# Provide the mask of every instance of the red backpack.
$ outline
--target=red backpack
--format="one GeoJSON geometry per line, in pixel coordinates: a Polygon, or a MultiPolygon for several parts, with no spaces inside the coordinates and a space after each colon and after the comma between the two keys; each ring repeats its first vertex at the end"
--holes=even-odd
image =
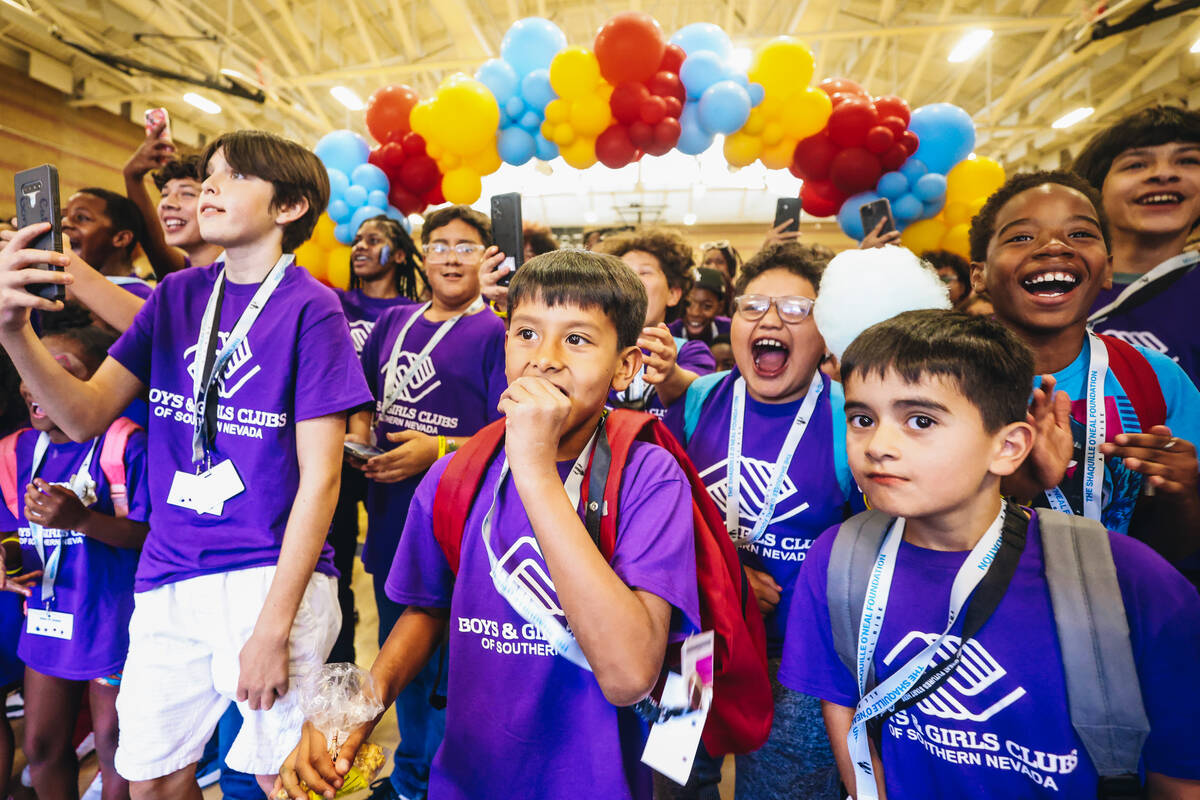
{"type": "MultiPolygon", "coordinates": [[[[603,480],[603,504],[584,501],[588,528],[605,558],[611,560],[616,544],[622,471],[631,445],[637,440],[654,444],[670,452],[683,470],[691,486],[696,560],[702,628],[715,631],[715,674],[713,699],[702,738],[706,750],[714,756],[755,751],[766,741],[773,719],[773,699],[768,676],[763,620],[720,513],[680,444],[655,417],[647,413],[614,409],[604,419],[584,485],[594,497],[603,480]]],[[[437,486],[433,510],[433,530],[452,570],[457,573],[466,521],[486,471],[503,446],[505,422],[502,418],[479,431],[451,458],[437,486]]],[[[664,672],[669,664],[679,667],[679,646],[670,646],[664,672]]]]}
{"type": "Polygon", "coordinates": [[[1138,418],[1142,432],[1148,432],[1152,426],[1165,424],[1167,412],[1164,396],[1156,374],[1145,356],[1133,346],[1120,339],[1103,334],[1096,334],[1106,346],[1109,359],[1109,367],[1125,392],[1138,418]]]}

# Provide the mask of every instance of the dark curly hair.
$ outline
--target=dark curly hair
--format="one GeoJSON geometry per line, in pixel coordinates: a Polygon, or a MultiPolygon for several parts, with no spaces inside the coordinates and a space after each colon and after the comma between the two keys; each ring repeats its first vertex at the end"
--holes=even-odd
{"type": "Polygon", "coordinates": [[[204,177],[200,172],[200,156],[195,154],[181,156],[168,162],[152,173],[152,179],[160,194],[165,188],[167,183],[172,180],[188,179],[203,183],[204,177]]]}
{"type": "Polygon", "coordinates": [[[522,232],[524,243],[531,247],[534,255],[541,255],[559,249],[560,245],[549,226],[538,222],[531,221],[524,223],[522,232]]]}
{"type": "Polygon", "coordinates": [[[995,192],[990,196],[976,216],[972,219],[969,235],[971,262],[982,263],[986,261],[988,244],[995,230],[996,217],[1005,204],[1018,194],[1045,184],[1056,184],[1078,191],[1090,201],[1096,212],[1106,248],[1111,249],[1111,243],[1108,220],[1098,191],[1077,173],[1064,170],[1055,170],[1014,174],[995,192]]]}
{"type": "Polygon", "coordinates": [[[691,285],[694,262],[692,249],[683,236],[673,229],[658,227],[646,227],[603,240],[598,249],[602,252],[619,257],[635,250],[648,253],[656,258],[669,286],[673,289],[681,289],[685,296],[691,285]]]}
{"type": "Polygon", "coordinates": [[[127,230],[131,232],[133,239],[126,247],[126,255],[131,256],[135,248],[146,239],[146,223],[138,207],[125,196],[104,188],[96,187],[88,187],[79,190],[79,193],[91,195],[105,201],[105,214],[111,222],[113,232],[127,230]]]}
{"type": "Polygon", "coordinates": [[[960,283],[969,289],[970,285],[969,264],[961,255],[945,250],[934,250],[921,253],[920,257],[931,265],[936,270],[946,267],[952,270],[960,283]]]}
{"type": "Polygon", "coordinates": [[[421,229],[421,240],[423,245],[428,245],[433,231],[446,225],[455,220],[460,220],[477,230],[483,245],[488,246],[493,244],[492,230],[490,218],[469,206],[463,205],[453,205],[436,209],[426,214],[421,229]]]}
{"type": "Polygon", "coordinates": [[[1086,144],[1073,163],[1072,170],[1080,175],[1097,190],[1101,190],[1105,179],[1115,158],[1125,151],[1137,147],[1151,147],[1174,142],[1200,143],[1200,112],[1176,106],[1156,105],[1128,115],[1110,127],[1098,133],[1086,144]]]}
{"type": "MultiPolygon", "coordinates": [[[[376,224],[383,236],[387,238],[393,254],[393,276],[396,289],[399,294],[412,300],[419,300],[422,286],[428,286],[428,280],[421,266],[421,259],[416,246],[408,233],[400,223],[384,215],[378,215],[364,221],[359,228],[369,223],[376,224]],[[403,261],[395,261],[395,255],[403,254],[403,261]]],[[[361,281],[351,269],[349,288],[356,289],[360,287],[361,281]]]]}
{"type": "Polygon", "coordinates": [[[815,290],[819,290],[820,281],[828,261],[816,246],[793,242],[779,242],[766,246],[747,261],[738,275],[734,288],[735,297],[744,294],[749,283],[767,271],[778,269],[782,269],[809,281],[815,290]]]}

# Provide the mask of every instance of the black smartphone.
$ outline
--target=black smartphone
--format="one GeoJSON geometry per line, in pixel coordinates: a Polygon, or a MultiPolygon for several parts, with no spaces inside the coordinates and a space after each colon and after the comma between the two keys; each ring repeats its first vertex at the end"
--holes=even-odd
{"type": "Polygon", "coordinates": [[[885,223],[879,234],[886,234],[897,230],[888,198],[882,198],[860,206],[860,216],[862,221],[864,236],[871,233],[882,219],[885,223]]]}
{"type": "MultiPolygon", "coordinates": [[[[30,249],[63,252],[59,183],[57,169],[52,165],[47,164],[16,173],[14,182],[17,211],[18,228],[42,222],[51,222],[51,230],[31,242],[30,249]]],[[[27,290],[50,301],[64,301],[66,288],[60,284],[30,284],[27,290]]],[[[62,267],[46,264],[38,264],[34,268],[63,271],[62,267]]]]}
{"type": "Polygon", "coordinates": [[[500,285],[507,286],[516,270],[524,261],[524,248],[522,227],[521,194],[513,192],[495,195],[491,199],[491,218],[493,239],[494,243],[505,256],[505,260],[501,266],[508,265],[513,269],[500,280],[500,285]]]}
{"type": "Polygon", "coordinates": [[[800,197],[785,197],[777,199],[774,227],[777,228],[785,222],[791,222],[789,226],[783,229],[784,232],[793,231],[798,231],[801,206],[800,197]]]}
{"type": "Polygon", "coordinates": [[[362,444],[355,442],[344,442],[344,453],[354,459],[365,461],[375,456],[383,454],[385,452],[377,447],[362,444]]]}

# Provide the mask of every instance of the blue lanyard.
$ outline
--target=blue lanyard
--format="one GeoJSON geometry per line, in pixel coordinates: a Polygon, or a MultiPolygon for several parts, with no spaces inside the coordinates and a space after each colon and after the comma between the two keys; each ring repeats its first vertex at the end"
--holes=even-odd
{"type": "MultiPolygon", "coordinates": [[[[47,558],[46,553],[44,527],[37,523],[27,520],[34,547],[43,565],[43,575],[41,585],[41,598],[44,608],[49,608],[55,595],[55,586],[60,567],[63,547],[63,537],[68,531],[60,531],[59,542],[47,558]]],[[[90,482],[90,469],[99,441],[99,437],[92,441],[91,447],[83,463],[70,482],[70,488],[83,503],[87,492],[86,484],[90,482]]],[[[48,433],[41,432],[35,446],[30,482],[34,480],[44,463],[50,442],[48,433]]]]}

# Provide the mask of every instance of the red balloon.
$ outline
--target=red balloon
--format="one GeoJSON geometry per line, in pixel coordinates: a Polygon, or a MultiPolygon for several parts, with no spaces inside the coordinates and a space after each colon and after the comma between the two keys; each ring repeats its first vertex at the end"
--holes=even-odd
{"type": "Polygon", "coordinates": [[[836,92],[830,96],[830,97],[833,108],[836,108],[844,102],[848,100],[862,99],[861,95],[854,94],[843,92],[836,92]]]}
{"type": "Polygon", "coordinates": [[[834,159],[830,168],[830,178],[835,187],[844,194],[851,195],[874,188],[883,171],[879,157],[864,148],[853,147],[842,150],[834,159]]]}
{"type": "Polygon", "coordinates": [[[800,193],[801,204],[805,212],[816,217],[828,217],[836,214],[847,197],[841,193],[829,181],[818,181],[806,180],[802,185],[800,193]]]}
{"type": "Polygon", "coordinates": [[[657,124],[665,118],[666,114],[666,104],[662,97],[652,95],[642,102],[640,110],[640,119],[648,125],[652,126],[657,124]]]}
{"type": "Polygon", "coordinates": [[[866,148],[877,155],[886,152],[895,141],[895,136],[889,128],[882,125],[871,128],[868,132],[865,141],[866,148]]]}
{"type": "Polygon", "coordinates": [[[666,105],[666,117],[678,119],[682,113],[683,103],[675,97],[668,97],[663,99],[666,105]]]}
{"type": "Polygon", "coordinates": [[[628,126],[628,134],[630,139],[635,147],[640,150],[645,150],[654,143],[654,130],[652,126],[640,120],[638,120],[628,126]]]}
{"type": "Polygon", "coordinates": [[[400,143],[392,141],[375,148],[369,153],[368,162],[378,167],[389,175],[401,167],[405,159],[405,152],[400,143]]]}
{"type": "Polygon", "coordinates": [[[422,195],[440,182],[440,176],[436,163],[431,157],[426,155],[408,158],[401,168],[399,176],[401,184],[412,193],[422,195]]]}
{"type": "Polygon", "coordinates": [[[898,142],[905,150],[910,157],[916,151],[919,145],[919,136],[910,130],[905,130],[898,138],[898,142]]]}
{"type": "Polygon", "coordinates": [[[666,155],[677,143],[681,133],[681,125],[677,119],[667,117],[654,126],[652,145],[645,148],[647,154],[657,156],[666,155]]]}
{"type": "Polygon", "coordinates": [[[663,71],[659,71],[652,76],[646,85],[651,94],[665,98],[674,97],[682,103],[686,98],[686,91],[677,73],[663,71]]]}
{"type": "Polygon", "coordinates": [[[643,102],[651,96],[644,83],[626,82],[616,86],[610,98],[610,108],[614,116],[621,124],[628,125],[638,120],[643,102]]]}
{"type": "Polygon", "coordinates": [[[880,157],[881,163],[885,171],[893,171],[898,169],[908,157],[908,153],[901,144],[897,142],[890,147],[880,157]]]}
{"type": "Polygon", "coordinates": [[[389,203],[406,215],[410,214],[417,213],[425,206],[422,197],[397,184],[390,186],[389,197],[389,203]]]}
{"type": "Polygon", "coordinates": [[[892,133],[894,137],[898,138],[907,128],[907,124],[899,117],[887,115],[881,115],[880,125],[889,129],[892,133]]]}
{"type": "Polygon", "coordinates": [[[428,205],[440,205],[446,202],[441,186],[441,181],[439,180],[436,186],[425,195],[424,199],[424,203],[428,205]]]}
{"type": "Polygon", "coordinates": [[[414,131],[404,135],[400,141],[403,147],[406,156],[416,156],[425,155],[426,151],[426,145],[422,136],[414,131]]]}
{"type": "Polygon", "coordinates": [[[661,29],[653,17],[643,12],[625,11],[617,14],[606,22],[597,34],[593,47],[603,77],[614,85],[627,81],[645,82],[658,70],[663,58],[666,46],[661,29]]]}
{"type": "Polygon", "coordinates": [[[844,101],[835,108],[830,116],[827,128],[830,137],[834,143],[844,148],[859,148],[865,144],[867,132],[878,124],[878,117],[873,104],[868,98],[852,98],[844,101]]]}
{"type": "Polygon", "coordinates": [[[412,109],[420,99],[415,89],[402,84],[386,86],[375,91],[367,101],[365,113],[366,125],[372,136],[382,144],[397,140],[410,131],[409,118],[412,109]]]}
{"type": "Polygon", "coordinates": [[[838,148],[823,131],[798,142],[794,152],[793,161],[790,168],[793,174],[805,181],[817,180],[822,181],[828,179],[830,167],[833,159],[838,154],[838,148]]]}
{"type": "Polygon", "coordinates": [[[686,53],[680,46],[673,44],[669,44],[665,47],[662,60],[659,65],[659,70],[668,72],[678,74],[686,57],[686,53]]]}
{"type": "Polygon", "coordinates": [[[596,139],[595,148],[597,159],[606,166],[612,169],[618,169],[632,162],[637,157],[637,149],[630,139],[628,129],[615,123],[601,133],[596,139]]]}
{"type": "Polygon", "coordinates": [[[911,119],[911,110],[907,102],[903,99],[897,96],[892,95],[874,98],[875,107],[881,118],[891,116],[898,117],[906,127],[911,119]]]}
{"type": "Polygon", "coordinates": [[[818,88],[827,93],[832,98],[833,94],[840,93],[865,97],[869,97],[860,85],[848,79],[842,78],[828,78],[823,80],[818,84],[818,88]]]}

